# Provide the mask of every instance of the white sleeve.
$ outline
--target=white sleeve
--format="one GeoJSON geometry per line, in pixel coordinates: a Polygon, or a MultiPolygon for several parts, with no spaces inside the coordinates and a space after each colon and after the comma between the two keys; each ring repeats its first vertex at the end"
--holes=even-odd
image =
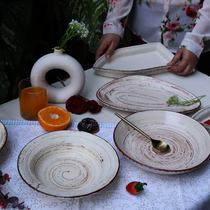
{"type": "Polygon", "coordinates": [[[109,8],[107,16],[105,21],[103,25],[103,34],[112,33],[119,35],[122,39],[124,32],[124,28],[126,24],[127,17],[131,9],[133,4],[133,0],[109,0],[109,8]]]}
{"type": "Polygon", "coordinates": [[[191,51],[192,52],[198,57],[199,57],[203,50],[204,46],[204,41],[210,40],[210,0],[204,0],[203,5],[203,7],[198,11],[198,15],[196,20],[195,22],[195,26],[192,31],[193,32],[187,32],[180,46],[182,48],[186,48],[186,49],[191,51]]]}

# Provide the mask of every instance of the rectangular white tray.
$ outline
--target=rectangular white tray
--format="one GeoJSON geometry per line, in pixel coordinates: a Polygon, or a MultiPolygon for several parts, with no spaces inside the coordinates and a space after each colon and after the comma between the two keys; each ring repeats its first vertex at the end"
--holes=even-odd
{"type": "Polygon", "coordinates": [[[144,75],[148,76],[168,71],[168,69],[160,68],[155,68],[157,67],[166,65],[174,56],[165,46],[160,43],[151,43],[129,47],[126,47],[115,50],[114,54],[107,60],[104,55],[102,56],[94,63],[93,68],[96,74],[102,76],[114,78],[119,78],[131,75],[144,75]]]}

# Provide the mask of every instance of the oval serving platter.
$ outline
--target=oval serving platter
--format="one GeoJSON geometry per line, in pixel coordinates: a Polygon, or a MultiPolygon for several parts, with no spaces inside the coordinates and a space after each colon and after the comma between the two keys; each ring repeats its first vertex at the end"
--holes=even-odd
{"type": "Polygon", "coordinates": [[[65,198],[77,198],[91,195],[107,187],[115,178],[119,170],[119,159],[117,154],[113,147],[107,142],[101,138],[89,133],[80,131],[56,131],[39,136],[27,144],[22,150],[19,155],[18,162],[18,171],[23,180],[31,187],[35,190],[44,194],[56,197],[65,198]]]}
{"type": "Polygon", "coordinates": [[[192,100],[197,97],[185,89],[178,86],[162,80],[146,76],[136,75],[121,78],[113,80],[107,83],[97,90],[96,95],[100,102],[109,107],[125,111],[135,112],[153,110],[161,110],[172,111],[182,113],[188,113],[197,110],[201,105],[200,101],[189,106],[183,106],[179,105],[167,106],[167,102],[170,97],[174,95],[177,95],[180,101],[192,100]]]}
{"type": "Polygon", "coordinates": [[[152,138],[165,141],[170,147],[170,152],[165,154],[157,152],[153,147],[150,140],[143,136],[121,120],[115,128],[113,135],[114,141],[120,152],[134,164],[144,170],[155,173],[162,174],[173,175],[188,172],[197,168],[209,158],[210,152],[210,135],[204,127],[195,120],[185,115],[178,113],[167,111],[154,110],[142,112],[134,113],[125,118],[140,128],[152,138]]]}
{"type": "Polygon", "coordinates": [[[1,121],[0,124],[0,150],[3,148],[7,140],[7,131],[5,127],[1,121]]]}

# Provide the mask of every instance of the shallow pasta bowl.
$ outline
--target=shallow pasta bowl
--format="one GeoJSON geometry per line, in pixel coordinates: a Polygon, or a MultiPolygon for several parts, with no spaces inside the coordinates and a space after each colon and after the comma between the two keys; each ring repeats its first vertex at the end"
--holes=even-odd
{"type": "Polygon", "coordinates": [[[106,141],[92,134],[86,132],[74,131],[58,131],[42,135],[29,142],[22,150],[19,155],[18,162],[18,170],[23,180],[31,187],[37,191],[48,195],[63,198],[77,198],[91,195],[103,189],[111,183],[117,175],[119,168],[119,159],[117,154],[113,147],[106,141]]]}
{"type": "Polygon", "coordinates": [[[154,139],[159,139],[165,141],[171,148],[170,152],[165,154],[156,152],[150,141],[145,137],[133,129],[123,121],[120,121],[115,128],[113,136],[115,144],[121,153],[131,161],[142,169],[150,172],[169,175],[182,173],[190,171],[198,167],[208,159],[210,151],[210,136],[206,129],[196,121],[185,115],[178,113],[167,111],[156,110],[140,112],[127,116],[126,118],[154,139]]]}
{"type": "Polygon", "coordinates": [[[1,121],[0,124],[0,150],[3,148],[7,140],[7,131],[5,127],[1,121]]]}

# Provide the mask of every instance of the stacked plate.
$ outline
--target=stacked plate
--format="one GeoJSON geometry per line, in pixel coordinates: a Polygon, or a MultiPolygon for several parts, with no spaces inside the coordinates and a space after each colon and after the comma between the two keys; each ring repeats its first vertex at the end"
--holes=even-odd
{"type": "Polygon", "coordinates": [[[197,110],[201,105],[200,101],[197,102],[188,106],[178,105],[166,105],[169,98],[175,95],[178,97],[179,101],[190,101],[196,98],[196,96],[184,89],[178,86],[162,80],[146,76],[138,75],[134,75],[116,79],[111,81],[99,88],[96,94],[100,102],[109,107],[120,110],[134,112],[134,114],[127,116],[127,119],[154,139],[162,140],[169,144],[171,151],[165,154],[156,152],[153,147],[151,142],[124,122],[120,121],[117,125],[113,134],[115,144],[121,153],[135,164],[145,170],[156,173],[165,174],[177,174],[190,171],[198,167],[208,159],[210,148],[210,135],[202,125],[195,120],[183,114],[197,110]]]}

